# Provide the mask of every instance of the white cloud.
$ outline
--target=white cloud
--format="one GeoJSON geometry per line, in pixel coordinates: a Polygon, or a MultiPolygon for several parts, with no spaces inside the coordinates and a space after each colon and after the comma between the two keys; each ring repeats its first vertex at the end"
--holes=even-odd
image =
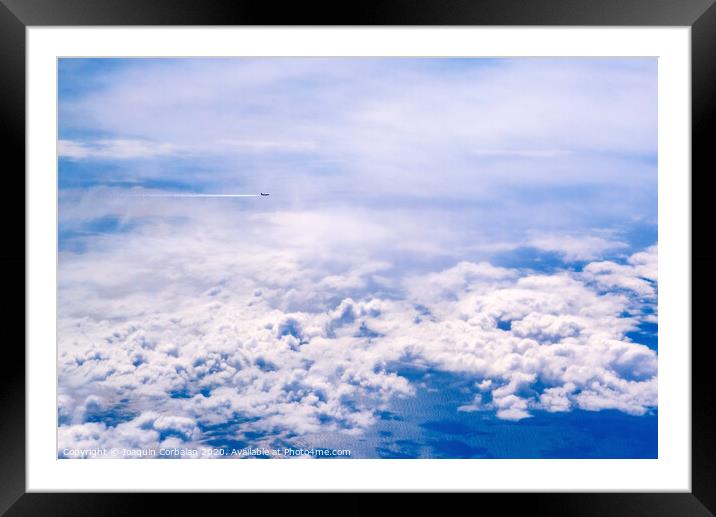
{"type": "Polygon", "coordinates": [[[168,143],[161,143],[141,140],[119,139],[100,139],[87,142],[83,141],[68,140],[60,139],[57,145],[58,156],[76,160],[90,158],[99,158],[113,160],[119,160],[143,158],[170,155],[178,152],[175,145],[168,143]]]}
{"type": "Polygon", "coordinates": [[[653,246],[629,257],[627,264],[623,265],[610,261],[592,262],[583,269],[586,276],[603,288],[618,288],[630,290],[646,298],[653,299],[656,295],[656,283],[658,270],[657,259],[657,247],[653,246]]]}
{"type": "Polygon", "coordinates": [[[546,235],[535,236],[528,240],[526,244],[542,250],[558,252],[568,261],[585,260],[592,260],[603,255],[606,252],[623,249],[629,247],[626,243],[621,241],[593,235],[575,235],[553,234],[544,234],[546,235]]]}
{"type": "MultiPolygon", "coordinates": [[[[61,129],[112,136],[102,140],[64,139],[59,154],[76,159],[88,158],[181,157],[181,174],[172,177],[188,179],[191,184],[231,191],[239,188],[270,189],[306,209],[316,202],[397,200],[416,203],[461,201],[479,204],[502,198],[504,206],[495,217],[495,206],[476,217],[493,225],[506,218],[505,228],[518,221],[546,219],[570,227],[588,217],[607,216],[620,220],[639,215],[655,216],[655,165],[641,160],[656,153],[656,68],[654,60],[580,60],[518,59],[456,64],[435,74],[435,60],[343,59],[201,59],[146,63],[130,62],[107,73],[101,86],[60,102],[61,129]],[[593,186],[592,197],[571,205],[567,191],[556,218],[549,199],[567,187],[593,186]],[[538,188],[524,200],[519,189],[538,188]]],[[[117,163],[113,174],[135,178],[162,177],[167,168],[117,163]]],[[[69,74],[62,80],[80,80],[69,74]]]]}
{"type": "Polygon", "coordinates": [[[601,260],[605,253],[627,251],[617,232],[595,231],[628,221],[655,219],[656,168],[648,159],[656,152],[655,61],[506,60],[477,66],[453,62],[436,74],[431,60],[172,60],[119,66],[94,87],[60,101],[61,134],[103,134],[100,138],[60,140],[60,177],[68,183],[60,192],[60,251],[58,307],[60,445],[155,446],[206,442],[212,436],[239,440],[251,434],[253,446],[318,432],[362,434],[397,397],[413,397],[420,386],[397,374],[390,365],[403,358],[475,380],[460,411],[484,411],[497,418],[518,421],[540,411],[616,409],[638,415],[656,406],[656,353],[626,337],[642,321],[656,319],[656,247],[649,248],[621,262],[601,260]],[[580,272],[538,273],[490,264],[489,255],[527,245],[561,254],[565,260],[593,260],[580,272]],[[270,199],[219,200],[144,198],[135,194],[153,192],[149,179],[212,192],[272,192],[270,199]],[[97,158],[111,161],[111,168],[93,167],[90,176],[73,162],[97,158]]]}
{"type": "Polygon", "coordinates": [[[303,141],[299,140],[293,141],[263,140],[256,140],[244,139],[240,140],[234,139],[223,139],[218,141],[219,146],[216,150],[228,151],[232,149],[241,151],[264,152],[304,152],[316,150],[316,143],[309,141],[303,141]]]}
{"type": "Polygon", "coordinates": [[[166,142],[161,142],[145,139],[131,139],[115,138],[111,139],[77,140],[65,139],[58,140],[57,149],[58,157],[76,160],[88,159],[121,160],[148,158],[167,156],[180,157],[225,154],[236,152],[268,153],[275,152],[306,152],[315,150],[316,146],[313,142],[303,141],[253,140],[246,139],[242,140],[224,139],[216,141],[196,144],[188,143],[179,145],[166,142]]]}
{"type": "Polygon", "coordinates": [[[531,158],[552,158],[569,155],[571,152],[567,150],[559,149],[475,149],[472,154],[481,156],[504,157],[531,158]]]}
{"type": "MultiPolygon", "coordinates": [[[[59,352],[61,447],[118,446],[132,447],[198,443],[207,438],[198,425],[229,425],[229,436],[252,432],[262,444],[281,437],[321,432],[362,433],[376,421],[376,411],[388,408],[396,397],[413,397],[417,387],[386,366],[408,355],[417,363],[475,378],[474,401],[455,410],[492,412],[499,419],[520,420],[541,409],[552,411],[615,409],[639,415],[656,406],[656,353],[624,336],[637,322],[621,313],[643,303],[643,285],[623,280],[655,274],[655,247],[634,255],[624,264],[589,263],[582,273],[533,274],[483,263],[461,262],[440,272],[411,274],[401,279],[390,295],[362,289],[392,266],[389,262],[364,259],[375,255],[361,246],[382,246],[383,236],[359,237],[357,241],[292,237],[290,217],[251,219],[281,226],[269,233],[285,244],[275,250],[260,227],[254,231],[263,238],[237,241],[231,225],[152,227],[134,233],[110,235],[83,254],[64,254],[60,263],[59,352]],[[114,425],[86,422],[94,411],[115,414],[119,422],[114,425]],[[605,283],[624,288],[618,293],[601,292],[605,283]],[[511,330],[498,328],[499,321],[510,321],[511,330]]],[[[306,228],[325,236],[329,229],[307,223],[306,228]]]]}

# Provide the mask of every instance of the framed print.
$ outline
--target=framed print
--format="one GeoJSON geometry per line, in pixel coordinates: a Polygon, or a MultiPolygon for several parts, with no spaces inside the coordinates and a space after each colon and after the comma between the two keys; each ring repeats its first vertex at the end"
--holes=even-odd
{"type": "MultiPolygon", "coordinates": [[[[3,101],[7,154],[19,159],[8,192],[24,191],[25,226],[8,225],[7,266],[25,270],[24,307],[8,297],[7,328],[18,328],[24,310],[24,348],[11,345],[3,401],[3,507],[9,515],[123,512],[146,492],[171,493],[167,505],[185,508],[183,492],[475,492],[530,492],[503,504],[541,506],[550,514],[710,515],[714,508],[714,451],[711,444],[708,340],[694,338],[708,304],[692,302],[692,274],[696,293],[709,291],[711,254],[691,231],[705,220],[707,187],[692,188],[709,176],[716,12],[711,2],[579,4],[558,2],[473,5],[465,2],[378,6],[347,15],[308,9],[268,12],[246,3],[153,2],[149,5],[67,2],[3,2],[3,101]]],[[[19,207],[7,203],[6,221],[16,221],[19,207]]],[[[360,500],[351,499],[353,512],[367,511],[360,500]]]]}

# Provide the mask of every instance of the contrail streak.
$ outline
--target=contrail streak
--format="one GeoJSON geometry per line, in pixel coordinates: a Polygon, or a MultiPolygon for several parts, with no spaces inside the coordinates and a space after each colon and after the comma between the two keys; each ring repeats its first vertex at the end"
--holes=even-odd
{"type": "Polygon", "coordinates": [[[179,198],[228,198],[251,197],[260,197],[260,194],[195,194],[168,193],[164,194],[140,194],[136,197],[146,197],[179,198]]]}

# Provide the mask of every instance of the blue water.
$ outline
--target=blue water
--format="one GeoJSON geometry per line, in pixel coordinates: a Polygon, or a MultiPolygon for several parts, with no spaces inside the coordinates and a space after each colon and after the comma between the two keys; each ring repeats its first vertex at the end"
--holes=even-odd
{"type": "MultiPolygon", "coordinates": [[[[350,448],[355,458],[658,458],[657,412],[640,416],[633,416],[618,411],[606,410],[597,412],[577,410],[563,413],[533,412],[533,417],[516,422],[497,419],[491,411],[457,412],[457,407],[472,402],[472,391],[467,387],[475,381],[458,375],[441,372],[427,371],[422,375],[416,396],[396,401],[389,411],[380,412],[378,424],[362,437],[341,436],[335,433],[302,438],[298,445],[319,447],[350,448]]],[[[418,371],[413,371],[411,377],[419,377],[418,371]]]]}
{"type": "Polygon", "coordinates": [[[641,322],[637,330],[626,333],[626,337],[637,343],[643,344],[652,350],[658,350],[658,324],[649,322],[641,322]]]}
{"type": "MultiPolygon", "coordinates": [[[[515,422],[498,419],[493,411],[460,412],[457,408],[472,402],[475,378],[403,364],[395,365],[395,370],[417,387],[415,396],[394,400],[388,408],[377,412],[377,423],[360,436],[350,435],[340,432],[320,433],[306,436],[289,433],[274,434],[267,431],[257,431],[254,425],[260,418],[239,416],[220,424],[200,424],[203,445],[228,450],[269,445],[274,447],[351,449],[351,458],[410,459],[415,458],[658,458],[657,411],[638,417],[611,410],[593,412],[578,410],[562,413],[534,412],[532,417],[515,422]]],[[[121,404],[111,410],[90,407],[87,422],[102,422],[111,427],[130,420],[137,415],[121,404]]],[[[190,396],[187,390],[179,390],[172,395],[178,399],[190,396]]],[[[326,423],[342,423],[327,418],[326,423]]]]}

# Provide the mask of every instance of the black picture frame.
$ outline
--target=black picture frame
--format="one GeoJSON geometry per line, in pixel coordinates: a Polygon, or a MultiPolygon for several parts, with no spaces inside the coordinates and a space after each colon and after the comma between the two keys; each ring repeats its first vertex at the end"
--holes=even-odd
{"type": "MultiPolygon", "coordinates": [[[[208,507],[187,495],[25,493],[25,364],[24,344],[25,287],[25,225],[19,222],[25,211],[25,29],[30,26],[132,25],[414,25],[691,26],[692,76],[692,277],[699,278],[692,286],[692,489],[691,493],[593,494],[481,494],[477,497],[498,503],[503,511],[526,510],[538,515],[714,515],[716,507],[716,433],[711,423],[716,420],[716,398],[709,382],[713,363],[709,360],[712,339],[707,339],[704,330],[709,320],[710,295],[716,287],[712,270],[716,263],[716,252],[710,250],[710,217],[714,211],[707,182],[716,169],[712,141],[716,117],[716,0],[397,0],[382,2],[364,0],[348,4],[282,3],[232,0],[0,0],[0,123],[4,162],[4,172],[6,200],[0,205],[4,244],[0,257],[6,288],[2,309],[4,365],[0,379],[0,511],[10,515],[136,515],[149,499],[158,500],[164,515],[196,506],[204,512],[208,507]]],[[[357,515],[372,512],[375,505],[369,498],[352,495],[340,503],[340,513],[357,515]]],[[[297,508],[311,495],[300,495],[285,502],[287,509],[297,508]]],[[[211,505],[223,505],[232,494],[212,495],[211,505]]],[[[329,504],[312,505],[312,510],[331,512],[329,504]]],[[[421,496],[411,498],[421,505],[421,496]]]]}

